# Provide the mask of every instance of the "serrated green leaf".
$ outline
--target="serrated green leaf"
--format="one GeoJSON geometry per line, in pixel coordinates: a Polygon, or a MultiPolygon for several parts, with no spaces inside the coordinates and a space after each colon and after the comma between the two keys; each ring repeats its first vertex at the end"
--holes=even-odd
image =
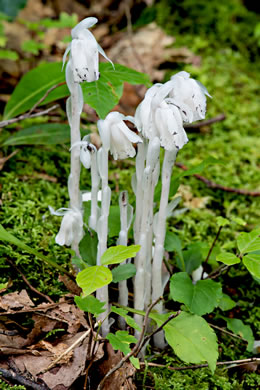
{"type": "Polygon", "coordinates": [[[217,224],[219,227],[223,227],[230,224],[230,221],[228,219],[224,218],[221,216],[220,216],[216,218],[217,224]]]}
{"type": "Polygon", "coordinates": [[[119,266],[112,269],[113,281],[115,283],[117,283],[121,281],[126,280],[132,277],[136,274],[136,268],[134,264],[128,263],[130,264],[125,264],[119,265],[119,266]]]}
{"type": "Polygon", "coordinates": [[[223,251],[216,256],[216,260],[221,262],[227,265],[232,265],[240,263],[241,260],[235,255],[234,254],[229,252],[225,252],[223,251]]]}
{"type": "Polygon", "coordinates": [[[70,129],[69,125],[63,124],[46,123],[32,126],[19,131],[14,135],[7,139],[4,143],[4,145],[48,145],[61,144],[66,143],[70,141],[70,129]]]}
{"type": "MultiPolygon", "coordinates": [[[[183,312],[166,325],[164,326],[165,336],[166,340],[173,349],[176,355],[185,362],[197,364],[207,361],[210,369],[213,373],[216,367],[216,363],[218,355],[218,347],[216,334],[214,332],[203,318],[186,312],[183,312]]],[[[166,318],[162,318],[157,314],[151,313],[150,317],[156,321],[159,327],[164,322],[166,318]]]]}
{"type": "Polygon", "coordinates": [[[254,338],[252,330],[250,326],[249,325],[245,325],[240,319],[229,318],[225,318],[226,322],[227,322],[227,326],[229,330],[245,339],[248,343],[247,349],[250,353],[251,352],[253,348],[254,338]]]}
{"type": "Polygon", "coordinates": [[[240,251],[240,253],[244,254],[246,253],[255,251],[260,250],[260,236],[259,238],[260,233],[260,229],[258,228],[249,233],[241,232],[237,238],[237,244],[240,251]]]}
{"type": "Polygon", "coordinates": [[[227,294],[223,294],[220,300],[219,305],[219,306],[222,311],[226,311],[230,310],[236,306],[236,302],[231,299],[227,294]]]}
{"type": "Polygon", "coordinates": [[[87,263],[92,266],[96,265],[97,253],[98,240],[96,232],[92,231],[87,231],[82,239],[79,244],[79,248],[80,254],[83,260],[87,263]]]}
{"type": "Polygon", "coordinates": [[[254,277],[259,278],[260,278],[260,254],[252,253],[250,253],[243,257],[243,263],[248,270],[254,277]]]}
{"type": "Polygon", "coordinates": [[[100,288],[111,283],[112,279],[112,274],[110,270],[106,267],[102,266],[92,266],[94,267],[89,267],[78,273],[76,280],[77,284],[82,288],[83,292],[84,295],[88,295],[100,288]]]}
{"type": "Polygon", "coordinates": [[[220,283],[215,282],[212,280],[200,280],[194,285],[186,272],[175,273],[171,278],[170,283],[170,297],[174,300],[183,303],[188,307],[191,312],[196,314],[201,315],[212,312],[214,308],[218,306],[222,295],[222,289],[220,283]]]}
{"type": "Polygon", "coordinates": [[[4,229],[4,228],[0,223],[0,240],[8,242],[14,245],[28,253],[29,253],[39,258],[44,261],[48,265],[53,267],[66,274],[70,274],[63,267],[59,265],[54,261],[45,256],[41,253],[32,248],[21,241],[10,233],[4,229]]]}
{"type": "Polygon", "coordinates": [[[86,312],[88,312],[92,314],[97,317],[97,316],[106,311],[106,309],[104,309],[105,302],[102,302],[98,300],[98,299],[91,295],[90,295],[86,297],[75,296],[74,298],[75,302],[80,309],[86,312]]]}
{"type": "Polygon", "coordinates": [[[116,264],[120,263],[129,258],[135,257],[136,253],[140,250],[140,245],[135,245],[127,246],[120,245],[108,248],[101,258],[101,264],[104,265],[116,264]]]}
{"type": "MultiPolygon", "coordinates": [[[[62,63],[44,63],[28,72],[23,76],[13,92],[8,102],[5,107],[4,114],[4,120],[12,118],[31,109],[35,103],[37,103],[44,95],[50,87],[65,81],[64,71],[61,71],[62,63]]],[[[51,92],[50,93],[41,105],[64,97],[70,95],[66,85],[62,85],[51,92]]]]}

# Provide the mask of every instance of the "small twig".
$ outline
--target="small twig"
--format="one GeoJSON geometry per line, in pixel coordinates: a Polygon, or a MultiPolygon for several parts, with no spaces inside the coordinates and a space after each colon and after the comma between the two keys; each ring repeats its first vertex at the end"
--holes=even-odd
{"type": "Polygon", "coordinates": [[[53,90],[61,86],[66,84],[65,80],[64,82],[61,82],[49,88],[38,102],[36,102],[32,108],[30,110],[28,114],[30,115],[46,98],[53,90]]]}
{"type": "Polygon", "coordinates": [[[244,342],[248,343],[248,341],[240,336],[228,331],[227,330],[217,326],[210,323],[208,323],[211,327],[216,329],[231,336],[232,337],[239,339],[244,342]]]}
{"type": "Polygon", "coordinates": [[[48,296],[39,291],[29,283],[29,282],[25,276],[17,266],[11,260],[7,258],[6,260],[21,276],[23,280],[26,284],[32,291],[46,300],[51,303],[54,303],[54,301],[48,296]]]}
{"type": "Polygon", "coordinates": [[[206,258],[204,262],[203,271],[201,277],[202,281],[203,279],[203,277],[205,273],[205,266],[208,262],[211,254],[215,246],[220,234],[223,227],[224,226],[220,226],[215,237],[209,250],[206,258]]]}
{"type": "MultiPolygon", "coordinates": [[[[223,186],[216,183],[198,174],[194,174],[193,176],[197,178],[199,180],[205,183],[209,188],[213,188],[222,190],[228,192],[235,193],[248,196],[256,197],[260,196],[260,191],[252,191],[243,189],[239,189],[230,187],[223,186]]],[[[185,170],[189,169],[184,164],[177,162],[176,161],[175,165],[180,168],[184,170],[185,170]]]]}
{"type": "MultiPolygon", "coordinates": [[[[52,368],[66,355],[71,351],[79,344],[90,334],[91,330],[91,328],[85,332],[67,349],[52,362],[47,368],[42,371],[41,372],[41,373],[45,373],[46,372],[52,368]]],[[[98,325],[98,323],[95,323],[94,327],[97,327],[98,325]]]]}
{"type": "MultiPolygon", "coordinates": [[[[140,362],[140,365],[147,365],[151,367],[166,368],[170,370],[179,371],[193,369],[197,369],[201,368],[208,367],[208,363],[197,365],[174,367],[161,364],[154,363],[140,362]]],[[[260,363],[260,358],[251,358],[247,359],[237,360],[231,361],[217,362],[216,364],[217,366],[228,365],[239,365],[247,363],[254,362],[260,363]]]]}
{"type": "Polygon", "coordinates": [[[184,125],[185,130],[186,129],[195,129],[212,124],[216,122],[222,121],[226,119],[226,116],[223,114],[219,114],[219,115],[213,118],[203,121],[194,124],[190,124],[184,125]]]}
{"type": "Polygon", "coordinates": [[[33,118],[48,114],[51,110],[52,111],[58,107],[60,106],[57,104],[47,109],[33,114],[29,114],[29,112],[21,115],[15,118],[10,119],[0,122],[0,128],[2,128],[11,124],[24,120],[24,119],[33,118]]]}
{"type": "Polygon", "coordinates": [[[41,390],[48,390],[49,388],[47,386],[38,384],[37,383],[22,376],[18,374],[13,370],[8,370],[1,368],[0,367],[0,372],[3,377],[4,378],[8,379],[26,387],[26,389],[41,390]]]}
{"type": "Polygon", "coordinates": [[[120,360],[118,364],[117,364],[111,369],[110,369],[101,381],[98,386],[97,390],[101,390],[103,386],[105,381],[116,371],[121,368],[124,363],[131,357],[135,355],[139,348],[143,340],[145,332],[147,327],[149,316],[150,313],[153,308],[163,297],[159,297],[157,300],[150,304],[146,312],[144,319],[142,330],[138,341],[132,350],[120,360]]]}
{"type": "Polygon", "coordinates": [[[34,312],[41,311],[41,310],[45,311],[50,310],[48,309],[61,305],[59,304],[63,304],[60,302],[56,302],[58,303],[52,303],[43,305],[42,307],[40,306],[32,308],[23,309],[19,310],[11,310],[3,312],[0,312],[0,316],[12,315],[15,314],[15,315],[20,314],[34,312]]]}
{"type": "Polygon", "coordinates": [[[222,264],[222,265],[209,274],[205,279],[215,279],[228,269],[230,266],[231,265],[226,265],[222,264]]]}
{"type": "Polygon", "coordinates": [[[181,312],[181,310],[177,311],[179,312],[173,314],[169,316],[167,320],[165,321],[149,335],[144,338],[143,341],[140,346],[138,352],[137,350],[136,355],[138,354],[143,347],[148,341],[150,339],[157,333],[161,331],[165,325],[173,319],[177,317],[181,312]]]}

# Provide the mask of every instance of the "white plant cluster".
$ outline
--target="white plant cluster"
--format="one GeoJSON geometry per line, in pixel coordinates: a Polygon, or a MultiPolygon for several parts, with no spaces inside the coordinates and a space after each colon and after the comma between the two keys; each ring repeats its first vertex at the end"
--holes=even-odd
{"type": "MultiPolygon", "coordinates": [[[[90,143],[88,137],[80,138],[80,117],[83,106],[83,97],[80,83],[84,81],[89,82],[97,80],[99,76],[98,52],[111,62],[88,29],[96,23],[98,19],[90,17],[83,20],[72,31],[72,41],[64,55],[64,63],[70,50],[69,60],[66,66],[66,81],[71,95],[67,101],[67,113],[71,131],[71,170],[68,181],[70,208],[58,210],[58,215],[63,215],[61,226],[55,241],[60,245],[69,245],[79,255],[78,245],[84,234],[82,200],[79,184],[81,162],[86,169],[91,169],[92,188],[91,193],[91,214],[89,220],[89,227],[98,233],[98,246],[97,265],[100,265],[100,258],[107,248],[108,223],[111,195],[111,190],[108,184],[108,157],[110,153],[115,160],[136,157],[136,172],[132,180],[132,187],[136,197],[134,227],[134,240],[141,248],[135,259],[136,273],[134,280],[134,309],[145,310],[150,303],[162,295],[169,276],[163,269],[164,244],[166,231],[166,221],[180,200],[176,198],[169,202],[169,193],[172,170],[178,151],[189,141],[182,124],[204,119],[206,110],[206,95],[210,96],[204,86],[190,77],[187,72],[179,72],[164,84],[156,84],[147,90],[144,100],[138,106],[134,117],[126,116],[118,112],[110,112],[105,119],[98,121],[98,128],[103,146],[97,151],[96,147],[90,143]],[[159,211],[154,215],[154,191],[160,177],[161,183],[161,193],[159,211]],[[135,124],[138,134],[127,127],[125,120],[135,124]],[[98,192],[101,187],[101,209],[98,205],[98,192]],[[162,147],[164,154],[162,167],[160,161],[160,151],[162,147]]],[[[128,191],[122,191],[119,198],[121,228],[118,241],[119,245],[127,245],[128,233],[133,217],[133,208],[128,203],[128,191]]],[[[106,286],[97,291],[97,298],[106,303],[106,311],[103,315],[102,334],[109,333],[109,322],[107,316],[109,306],[108,287],[106,286]]],[[[119,282],[119,303],[128,306],[128,295],[127,282],[119,282]]],[[[157,346],[162,347],[164,343],[163,334],[157,333],[154,341],[157,346]]],[[[136,314],[135,319],[142,326],[142,317],[136,314]]],[[[163,306],[161,302],[157,307],[158,312],[163,313],[163,306]]]]}

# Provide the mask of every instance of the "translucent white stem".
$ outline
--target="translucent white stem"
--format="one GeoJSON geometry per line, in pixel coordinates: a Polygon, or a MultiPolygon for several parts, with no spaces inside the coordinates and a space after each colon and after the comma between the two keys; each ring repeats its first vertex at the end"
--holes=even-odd
{"type": "Polygon", "coordinates": [[[98,208],[98,194],[100,179],[97,166],[97,153],[94,149],[91,155],[91,186],[92,184],[91,191],[91,214],[89,218],[89,224],[90,228],[96,231],[97,229],[98,208]]]}
{"type": "MultiPolygon", "coordinates": [[[[128,224],[127,218],[128,196],[127,191],[122,191],[120,194],[119,198],[120,212],[120,221],[121,229],[119,235],[118,244],[127,246],[128,224]]],[[[128,281],[124,280],[120,282],[119,283],[119,296],[118,300],[120,305],[124,306],[128,306],[128,291],[127,282],[128,281]]],[[[121,317],[119,317],[119,325],[121,329],[125,329],[125,320],[121,317]]],[[[126,261],[122,263],[125,265],[126,261]]]]}
{"type": "Polygon", "coordinates": [[[146,140],[144,140],[143,143],[139,143],[137,147],[138,147],[138,150],[136,158],[136,205],[135,214],[134,231],[134,235],[135,243],[137,244],[139,243],[141,226],[142,211],[143,199],[143,187],[142,182],[146,156],[147,149],[146,140]]]}
{"type": "MultiPolygon", "coordinates": [[[[97,224],[98,244],[97,265],[101,265],[101,257],[107,248],[108,222],[111,195],[111,191],[108,185],[108,150],[104,148],[100,148],[98,152],[98,158],[99,172],[102,182],[102,193],[101,214],[97,224]]],[[[96,295],[99,300],[106,303],[104,307],[106,311],[100,315],[99,320],[103,321],[101,328],[101,332],[104,337],[108,333],[110,328],[108,319],[109,307],[108,286],[105,286],[97,290],[96,295]]]]}
{"type": "MultiPolygon", "coordinates": [[[[174,151],[165,151],[165,152],[162,170],[162,185],[160,203],[158,215],[156,220],[155,233],[155,246],[153,262],[152,267],[152,299],[153,301],[163,294],[162,266],[164,251],[164,245],[166,229],[167,210],[170,186],[171,178],[172,168],[176,159],[177,149],[174,151]]],[[[154,341],[157,347],[162,347],[164,344],[163,333],[159,333],[154,336],[154,341]]],[[[163,313],[163,305],[161,302],[154,307],[159,313],[163,313]]]]}
{"type": "MultiPolygon", "coordinates": [[[[151,290],[151,275],[149,274],[151,270],[151,251],[148,245],[151,240],[149,232],[151,231],[151,227],[153,223],[153,211],[151,205],[153,202],[153,187],[152,182],[153,174],[157,166],[159,160],[160,144],[159,138],[155,137],[153,140],[149,141],[148,149],[147,151],[146,166],[143,172],[142,179],[142,185],[143,193],[142,206],[140,210],[141,214],[140,223],[140,234],[138,244],[140,244],[141,248],[135,259],[136,270],[136,274],[134,282],[134,308],[138,310],[145,310],[145,301],[146,303],[150,300],[151,290]]],[[[143,319],[140,315],[135,315],[135,319],[140,326],[142,326],[143,319]]]]}

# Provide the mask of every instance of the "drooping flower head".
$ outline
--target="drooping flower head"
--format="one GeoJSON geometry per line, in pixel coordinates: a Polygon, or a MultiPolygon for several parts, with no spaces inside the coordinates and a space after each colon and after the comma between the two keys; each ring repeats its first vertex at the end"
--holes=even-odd
{"type": "Polygon", "coordinates": [[[95,25],[97,23],[98,19],[94,17],[89,17],[81,21],[77,26],[76,26],[71,30],[72,41],[67,48],[63,57],[63,66],[64,64],[68,53],[70,52],[71,67],[72,67],[74,83],[75,82],[79,83],[85,81],[90,82],[98,80],[99,76],[99,66],[98,53],[102,54],[105,58],[113,64],[107,56],[103,50],[97,42],[94,36],[88,29],[95,25]]]}
{"type": "Polygon", "coordinates": [[[83,237],[84,233],[83,228],[83,222],[82,213],[80,210],[67,208],[63,208],[56,211],[51,207],[49,205],[49,209],[52,215],[63,216],[59,232],[56,236],[55,241],[58,245],[63,246],[63,245],[70,246],[73,242],[77,244],[80,242],[83,237]]]}
{"type": "Polygon", "coordinates": [[[181,149],[188,141],[186,133],[183,127],[183,122],[191,122],[205,118],[206,106],[206,95],[210,96],[204,86],[195,80],[190,78],[188,72],[179,72],[171,78],[172,79],[164,84],[156,84],[147,91],[144,99],[137,108],[135,116],[136,126],[145,138],[152,140],[155,136],[159,138],[162,146],[167,150],[181,149]]]}
{"type": "Polygon", "coordinates": [[[135,149],[131,143],[138,143],[142,142],[141,137],[136,134],[128,128],[124,121],[126,120],[130,121],[134,123],[134,118],[129,116],[125,116],[118,112],[110,112],[104,120],[98,120],[98,127],[102,142],[104,148],[109,150],[115,160],[119,159],[123,159],[129,157],[134,157],[136,153],[135,149]]]}

